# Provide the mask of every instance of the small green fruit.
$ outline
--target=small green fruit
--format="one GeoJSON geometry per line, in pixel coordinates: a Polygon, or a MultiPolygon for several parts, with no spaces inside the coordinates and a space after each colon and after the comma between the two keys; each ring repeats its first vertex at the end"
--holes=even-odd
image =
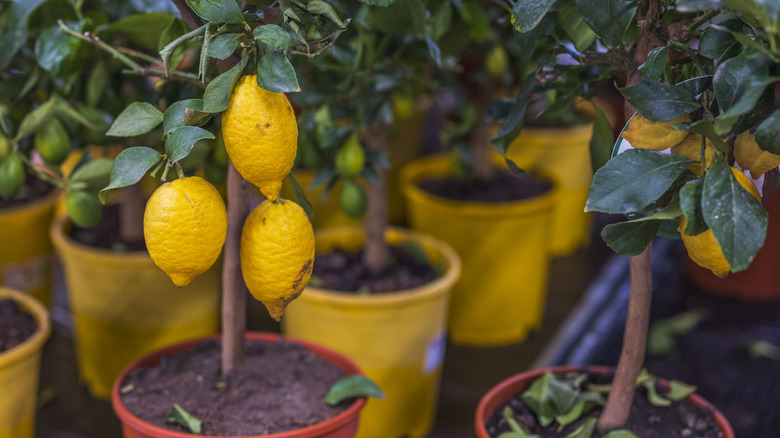
{"type": "Polygon", "coordinates": [[[11,149],[10,145],[8,141],[4,136],[0,135],[0,160],[2,160],[7,156],[11,149]]]}
{"type": "Polygon", "coordinates": [[[345,179],[340,194],[340,202],[342,209],[347,216],[354,218],[360,218],[366,213],[367,207],[367,199],[365,191],[361,185],[352,179],[345,179]]]}
{"type": "Polygon", "coordinates": [[[394,112],[397,117],[402,120],[410,119],[415,115],[417,110],[415,101],[413,98],[396,93],[391,96],[392,104],[394,112]]]}
{"type": "Polygon", "coordinates": [[[82,228],[90,228],[98,224],[101,218],[102,212],[97,200],[84,191],[74,191],[66,194],[66,205],[68,213],[73,223],[82,228]]]}
{"type": "Polygon", "coordinates": [[[52,119],[41,127],[35,134],[34,139],[34,147],[44,161],[56,164],[60,164],[67,156],[70,150],[70,140],[64,126],[56,119],[52,119]]]}
{"type": "Polygon", "coordinates": [[[24,184],[25,180],[25,172],[24,165],[18,154],[12,154],[4,158],[0,164],[0,195],[5,199],[9,199],[16,195],[24,184]]]}
{"type": "Polygon", "coordinates": [[[347,141],[338,151],[335,158],[335,167],[338,174],[344,178],[352,178],[360,174],[365,164],[365,154],[363,148],[359,143],[356,135],[352,135],[347,141]]]}
{"type": "Polygon", "coordinates": [[[489,75],[494,78],[501,78],[508,69],[509,63],[507,52],[502,46],[496,45],[488,54],[485,61],[486,69],[489,75]]]}

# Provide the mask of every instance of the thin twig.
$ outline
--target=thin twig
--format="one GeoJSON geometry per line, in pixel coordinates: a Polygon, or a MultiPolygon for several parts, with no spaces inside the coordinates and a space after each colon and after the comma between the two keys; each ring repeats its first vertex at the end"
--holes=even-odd
{"type": "Polygon", "coordinates": [[[116,47],[116,50],[120,52],[139,59],[143,60],[147,62],[154,63],[158,61],[158,59],[152,56],[145,53],[128,48],[124,47],[116,47]]]}

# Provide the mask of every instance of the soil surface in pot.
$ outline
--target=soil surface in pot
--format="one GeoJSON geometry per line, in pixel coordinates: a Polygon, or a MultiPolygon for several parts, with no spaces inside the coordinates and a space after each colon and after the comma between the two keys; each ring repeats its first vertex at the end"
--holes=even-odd
{"type": "MultiPolygon", "coordinates": [[[[645,387],[639,387],[636,393],[625,429],[632,431],[638,438],[671,438],[675,437],[696,438],[722,438],[722,434],[709,408],[697,406],[687,399],[675,402],[670,407],[657,407],[649,403],[645,387]]],[[[537,434],[545,438],[564,438],[578,428],[587,418],[600,416],[601,410],[594,410],[558,431],[558,426],[555,422],[547,428],[543,428],[537,423],[535,415],[526,405],[516,397],[507,404],[515,411],[517,420],[525,425],[532,434],[537,434]]],[[[486,428],[491,437],[496,438],[502,433],[510,430],[502,413],[506,405],[502,405],[495,411],[486,424],[486,428]]],[[[589,383],[602,384],[611,383],[611,374],[590,374],[583,387],[589,383]]],[[[667,390],[656,384],[659,394],[665,396],[667,390]]],[[[603,435],[595,434],[593,438],[601,437],[603,435]]]]}
{"type": "Polygon", "coordinates": [[[531,173],[520,175],[515,175],[505,170],[500,170],[495,172],[493,179],[489,181],[484,181],[473,179],[466,179],[450,176],[443,178],[430,178],[419,181],[418,185],[422,190],[441,197],[464,201],[494,203],[515,201],[533,198],[543,194],[551,189],[551,183],[542,177],[531,173]]]}
{"type": "Polygon", "coordinates": [[[81,228],[74,224],[71,229],[70,233],[70,237],[82,244],[93,247],[118,251],[142,251],[146,250],[145,243],[142,235],[140,240],[129,241],[122,238],[120,234],[120,212],[119,205],[115,204],[110,204],[102,207],[102,214],[100,222],[95,226],[91,228],[81,228]]]}
{"type": "Polygon", "coordinates": [[[22,310],[19,306],[16,301],[9,299],[0,300],[0,353],[8,350],[20,344],[33,335],[38,326],[33,317],[22,310]]]}
{"type": "Polygon", "coordinates": [[[18,193],[9,200],[4,199],[0,197],[0,210],[7,208],[11,208],[26,205],[46,196],[54,190],[54,186],[36,177],[29,173],[27,173],[25,183],[20,189],[18,193]]]}
{"type": "Polygon", "coordinates": [[[336,247],[331,253],[319,254],[315,257],[312,278],[309,284],[315,287],[347,292],[368,293],[388,293],[417,287],[432,281],[438,277],[436,269],[430,264],[421,248],[413,245],[406,246],[390,246],[391,263],[379,272],[374,272],[362,263],[363,250],[351,252],[336,247]]]}
{"type": "Polygon", "coordinates": [[[344,372],[302,346],[282,341],[274,343],[247,340],[245,369],[224,378],[220,373],[220,341],[211,341],[200,344],[193,349],[176,356],[167,357],[154,367],[134,370],[123,383],[122,402],[130,412],[148,422],[168,429],[188,432],[184,427],[165,423],[175,402],[202,422],[202,434],[216,436],[240,436],[269,434],[306,427],[336,416],[351,404],[351,399],[334,406],[327,405],[323,400],[333,384],[344,376],[344,372]]]}

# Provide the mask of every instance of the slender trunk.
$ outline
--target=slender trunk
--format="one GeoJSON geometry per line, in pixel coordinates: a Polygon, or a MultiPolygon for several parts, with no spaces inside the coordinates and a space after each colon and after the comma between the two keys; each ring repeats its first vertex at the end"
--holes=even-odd
{"type": "MultiPolygon", "coordinates": [[[[376,184],[368,183],[367,188],[368,206],[366,216],[364,253],[363,262],[370,270],[377,272],[387,266],[389,255],[389,250],[383,234],[388,223],[387,194],[387,180],[386,169],[380,166],[375,166],[379,179],[376,184]]],[[[387,153],[388,133],[388,125],[377,118],[367,130],[365,141],[368,148],[387,153]]]]}
{"type": "Polygon", "coordinates": [[[485,119],[485,112],[488,106],[493,99],[496,88],[496,83],[489,81],[479,87],[478,94],[474,100],[478,117],[478,122],[476,127],[470,137],[470,141],[474,163],[474,176],[477,180],[484,181],[490,181],[496,172],[492,162],[492,147],[490,141],[490,130],[491,124],[485,119]]]}
{"type": "MultiPolygon", "coordinates": [[[[245,356],[244,333],[246,329],[246,297],[247,293],[240,267],[240,239],[243,226],[250,209],[250,195],[248,182],[241,177],[230,161],[228,165],[227,188],[227,210],[228,227],[224,251],[222,286],[223,293],[222,302],[222,374],[226,375],[243,367],[245,356]]],[[[196,29],[200,24],[200,20],[184,0],[172,0],[190,29],[196,29]]],[[[217,63],[218,70],[223,73],[233,66],[237,61],[234,57],[230,57],[224,62],[217,63]]]]}
{"type": "MultiPolygon", "coordinates": [[[[645,355],[652,291],[651,243],[643,252],[630,258],[630,268],[631,284],[629,304],[623,342],[623,346],[606,406],[599,419],[597,427],[602,434],[624,426],[629,414],[636,387],[636,381],[642,367],[645,355]]],[[[637,22],[641,33],[631,62],[628,66],[626,85],[631,85],[639,81],[637,67],[646,61],[649,53],[653,48],[662,46],[666,44],[658,37],[659,29],[663,24],[661,19],[662,5],[660,0],[642,0],[637,11],[637,22]]],[[[627,121],[636,110],[626,100],[624,108],[627,121]]]]}
{"type": "Polygon", "coordinates": [[[145,197],[140,183],[137,183],[122,189],[122,201],[119,206],[120,210],[120,217],[119,230],[122,241],[127,242],[137,242],[144,239],[143,230],[143,218],[145,207],[145,197]]]}

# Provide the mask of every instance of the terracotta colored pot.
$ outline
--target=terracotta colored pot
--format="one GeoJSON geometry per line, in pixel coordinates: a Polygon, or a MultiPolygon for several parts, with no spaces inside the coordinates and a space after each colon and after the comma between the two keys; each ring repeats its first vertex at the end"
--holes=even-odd
{"type": "MultiPolygon", "coordinates": [[[[153,425],[137,417],[126,409],[121,401],[120,389],[130,372],[137,368],[150,367],[159,362],[163,357],[174,355],[188,350],[205,341],[219,339],[219,334],[184,342],[167,347],[145,356],[127,367],[115,381],[112,391],[112,407],[122,422],[123,434],[124,438],[192,438],[197,435],[169,430],[153,425]]],[[[366,402],[365,398],[359,398],[348,408],[337,416],[311,426],[295,430],[271,434],[246,436],[233,438],[351,438],[355,436],[360,412],[366,402]]],[[[330,349],[311,343],[290,338],[283,338],[288,342],[302,345],[349,375],[363,374],[356,364],[346,357],[330,349]]],[[[279,334],[259,332],[247,332],[246,340],[277,342],[283,337],[279,334]]],[[[208,435],[199,435],[208,438],[208,435]]]]}
{"type": "MultiPolygon", "coordinates": [[[[477,438],[491,438],[484,426],[496,409],[518,395],[532,382],[543,375],[548,370],[556,374],[575,372],[582,372],[583,368],[570,366],[562,366],[545,369],[533,370],[516,375],[501,382],[495,386],[483,396],[478,405],[475,416],[475,429],[477,438]]],[[[724,438],[735,438],[734,433],[727,419],[712,405],[697,394],[692,394],[689,398],[694,404],[711,409],[716,421],[720,428],[724,438]]],[[[593,366],[583,369],[588,372],[602,373],[611,371],[610,367],[593,366]]],[[[661,384],[667,385],[669,383],[661,379],[661,384]]]]}

